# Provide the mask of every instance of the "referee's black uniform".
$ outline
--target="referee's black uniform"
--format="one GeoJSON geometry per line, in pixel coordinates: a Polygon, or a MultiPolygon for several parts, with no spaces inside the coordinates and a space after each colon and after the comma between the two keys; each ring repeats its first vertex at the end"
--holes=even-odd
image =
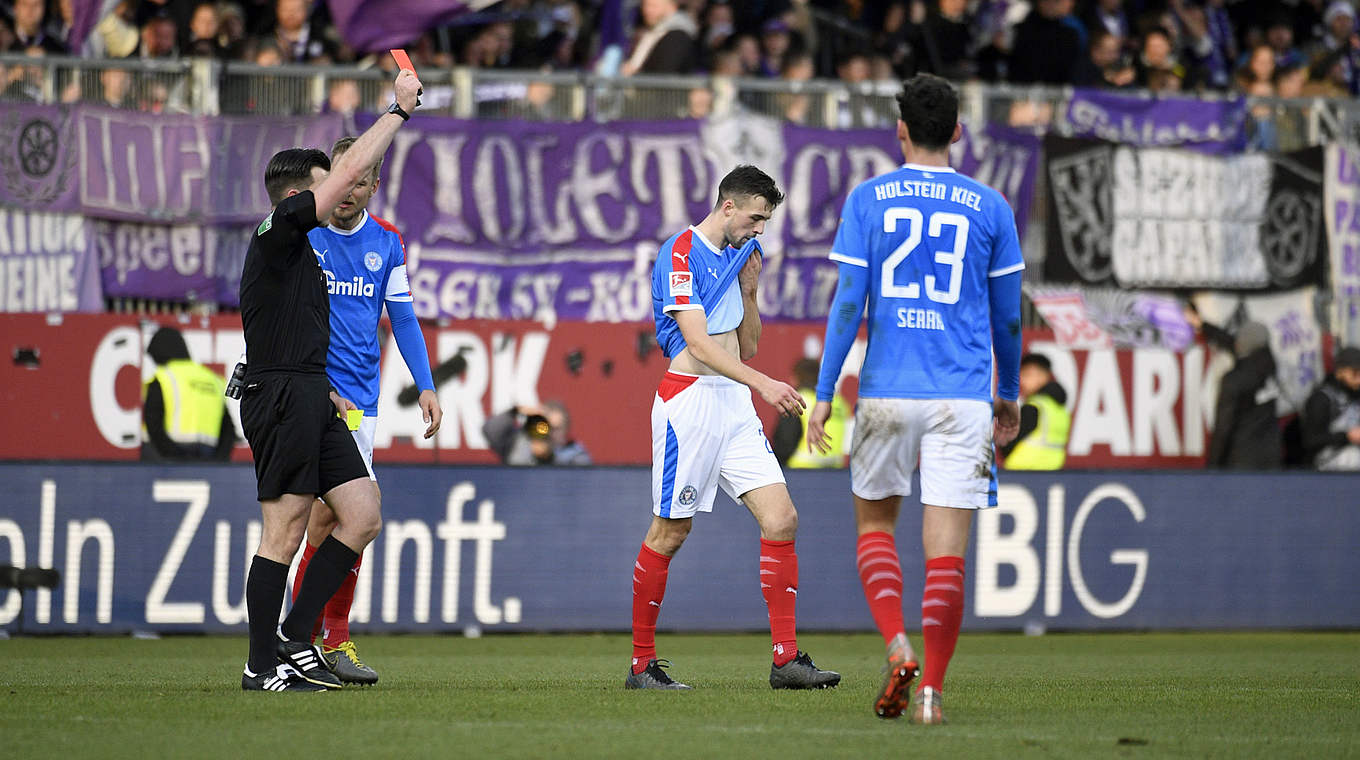
{"type": "Polygon", "coordinates": [[[247,355],[247,370],[241,404],[241,422],[254,457],[259,501],[272,500],[285,493],[319,496],[350,480],[368,477],[368,471],[349,430],[329,398],[330,384],[325,373],[329,336],[329,304],[326,280],[305,233],[318,225],[313,192],[304,191],[283,199],[258,227],[247,251],[239,293],[247,355]]]}

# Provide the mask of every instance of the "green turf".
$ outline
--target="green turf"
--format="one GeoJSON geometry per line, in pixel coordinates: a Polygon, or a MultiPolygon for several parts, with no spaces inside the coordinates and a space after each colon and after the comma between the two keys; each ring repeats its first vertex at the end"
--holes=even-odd
{"type": "Polygon", "coordinates": [[[884,757],[1014,758],[1025,757],[1360,757],[1360,634],[1350,633],[1224,634],[964,635],[945,691],[948,726],[920,727],[875,718],[869,706],[879,682],[880,641],[869,635],[806,635],[799,641],[823,665],[845,674],[840,689],[815,693],[772,692],[767,686],[768,640],[758,635],[661,635],[662,653],[674,661],[673,674],[697,687],[692,693],[635,692],[622,689],[629,642],[620,635],[441,637],[361,637],[362,653],[383,675],[378,687],[315,695],[244,694],[237,688],[245,638],[175,637],[152,641],[117,638],[33,638],[0,640],[0,757],[135,757],[325,758],[410,757],[884,757]]]}

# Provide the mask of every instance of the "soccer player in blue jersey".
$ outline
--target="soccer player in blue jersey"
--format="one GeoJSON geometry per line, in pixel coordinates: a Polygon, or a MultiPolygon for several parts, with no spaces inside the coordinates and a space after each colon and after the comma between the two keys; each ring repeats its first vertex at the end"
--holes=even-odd
{"type": "Polygon", "coordinates": [[[749,510],[760,526],[760,585],[769,613],[774,655],[769,678],[772,688],[811,689],[837,686],[838,673],[818,669],[806,653],[798,651],[796,639],[797,557],[794,545],[798,516],[751,400],[752,389],[783,414],[800,415],[806,404],[795,389],[744,364],[755,355],[762,328],[755,299],[762,262],[756,238],[784,196],[771,178],[754,166],[738,166],[720,182],[716,206],[704,220],[665,241],[654,266],[652,291],[657,340],[671,363],[655,397],[652,413],[654,516],[633,568],[633,660],[625,684],[626,688],[689,689],[666,674],[667,662],[656,657],[655,629],[666,586],[669,563],[691,530],[694,514],[711,511],[718,486],[749,510]]]}
{"type": "Polygon", "coordinates": [[[808,432],[809,447],[829,450],[825,430],[836,381],[868,306],[868,343],[861,373],[851,458],[851,480],[858,532],[857,561],[866,599],[888,649],[888,673],[874,708],[884,718],[901,716],[911,698],[913,723],[943,723],[940,697],[946,669],[955,647],[964,609],[964,557],[974,510],[996,505],[994,443],[1007,444],[1018,431],[1021,273],[1024,267],[1012,211],[999,193],[948,168],[948,147],[959,138],[957,91],[944,79],[923,73],[907,81],[897,98],[900,111],[896,132],[906,164],[858,185],[848,196],[830,258],[839,263],[839,282],[826,330],[825,351],[808,432]],[[911,477],[919,459],[923,513],[922,535],[926,576],[921,610],[925,669],[914,698],[907,694],[919,668],[903,622],[901,569],[893,534],[901,497],[911,495],[911,477]],[[998,379],[995,401],[992,392],[994,368],[998,379]]]}
{"type": "MultiPolygon", "coordinates": [[[[428,427],[423,436],[429,439],[439,428],[443,414],[434,389],[425,341],[413,309],[402,238],[395,226],[367,212],[366,207],[379,185],[380,160],[358,182],[330,215],[328,226],[314,228],[307,234],[326,280],[330,303],[330,338],[326,365],[328,378],[342,397],[351,401],[364,413],[357,430],[351,431],[374,482],[372,463],[380,382],[379,320],[386,305],[396,343],[420,391],[418,403],[428,427]]],[[[365,684],[376,683],[378,674],[360,660],[347,626],[362,555],[325,607],[320,623],[323,636],[323,658],[342,681],[365,684]]],[[[313,505],[307,528],[307,541],[294,585],[295,594],[313,553],[335,526],[335,514],[319,499],[313,505]]],[[[332,150],[333,163],[353,144],[355,137],[338,139],[332,150]]]]}

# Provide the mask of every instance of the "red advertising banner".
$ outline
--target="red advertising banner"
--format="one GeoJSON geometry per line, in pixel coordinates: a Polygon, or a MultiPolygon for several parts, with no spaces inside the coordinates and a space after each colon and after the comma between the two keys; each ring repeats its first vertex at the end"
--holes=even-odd
{"type": "MultiPolygon", "coordinates": [[[[462,372],[445,378],[438,390],[445,415],[441,431],[431,441],[420,438],[424,428],[418,408],[399,404],[398,396],[412,381],[390,337],[385,342],[375,458],[378,462],[495,463],[482,434],[484,420],[515,405],[561,400],[572,413],[572,436],[584,444],[597,464],[645,464],[650,462],[650,411],[654,391],[668,363],[653,344],[651,324],[562,322],[550,330],[537,322],[472,320],[424,326],[434,367],[459,355],[462,372]]],[[[180,327],[194,357],[226,375],[244,349],[239,317],[185,318],[98,314],[57,316],[0,314],[0,390],[5,435],[0,436],[0,459],[137,460],[141,437],[141,383],[153,371],[144,346],[161,322],[180,327]]],[[[1026,333],[1026,347],[1050,355],[1058,381],[1068,389],[1073,418],[1068,464],[1071,468],[1200,467],[1206,449],[1218,379],[1229,364],[1197,344],[1181,354],[1158,348],[1070,350],[1055,344],[1048,333],[1026,333]]],[[[775,324],[766,326],[754,366],[780,379],[791,379],[793,363],[804,356],[820,357],[822,330],[818,325],[775,324]]],[[[841,392],[853,402],[862,341],[852,352],[841,392]]],[[[771,427],[774,413],[757,400],[758,411],[771,427]]],[[[249,449],[241,443],[234,458],[249,461],[249,449]]]]}

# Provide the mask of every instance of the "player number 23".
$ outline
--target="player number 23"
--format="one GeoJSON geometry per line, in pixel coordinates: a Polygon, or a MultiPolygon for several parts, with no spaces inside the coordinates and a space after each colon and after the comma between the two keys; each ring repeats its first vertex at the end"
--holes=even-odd
{"type": "Polygon", "coordinates": [[[959,299],[969,226],[968,218],[959,214],[947,212],[936,212],[931,214],[927,223],[919,209],[907,207],[888,208],[884,213],[883,228],[885,233],[895,233],[900,223],[907,223],[907,237],[883,263],[881,277],[883,298],[920,299],[920,284],[915,282],[899,286],[894,279],[895,271],[918,246],[927,230],[930,238],[941,238],[947,226],[953,229],[953,250],[936,250],[934,259],[936,263],[949,265],[950,269],[947,286],[944,290],[937,289],[937,279],[934,274],[925,274],[924,281],[927,298],[938,303],[955,304],[959,299]]]}

